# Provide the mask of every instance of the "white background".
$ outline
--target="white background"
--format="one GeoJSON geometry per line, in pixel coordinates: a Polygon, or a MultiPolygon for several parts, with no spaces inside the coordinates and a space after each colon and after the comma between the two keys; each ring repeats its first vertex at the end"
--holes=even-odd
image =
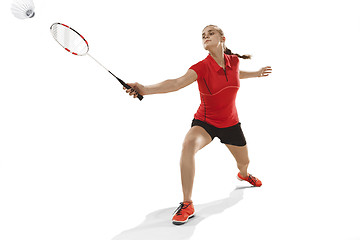
{"type": "Polygon", "coordinates": [[[0,240],[34,239],[38,240],[205,239],[360,239],[359,154],[359,93],[360,20],[357,1],[309,1],[211,1],[188,1],[142,0],[134,1],[36,0],[36,17],[25,20],[16,19],[10,12],[10,1],[0,1],[1,35],[0,116],[0,240]],[[252,54],[253,60],[242,60],[240,69],[250,71],[269,65],[274,69],[270,77],[242,80],[237,100],[238,112],[248,144],[251,163],[248,171],[263,180],[262,188],[242,188],[249,185],[236,180],[236,164],[228,150],[217,139],[196,155],[196,174],[193,198],[198,215],[186,225],[178,227],[171,224],[171,213],[182,199],[179,163],[182,142],[200,102],[196,83],[175,93],[146,96],[142,102],[127,96],[118,82],[90,58],[71,56],[54,41],[49,31],[50,25],[56,21],[68,24],[83,34],[90,44],[90,54],[125,81],[151,84],[183,75],[190,66],[206,57],[207,53],[201,46],[201,31],[207,24],[216,24],[224,30],[229,48],[241,54],[252,54]]]}

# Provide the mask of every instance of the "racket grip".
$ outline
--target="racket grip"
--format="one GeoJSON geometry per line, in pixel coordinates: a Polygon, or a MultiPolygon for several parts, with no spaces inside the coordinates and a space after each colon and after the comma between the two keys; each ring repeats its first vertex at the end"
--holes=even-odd
{"type": "MultiPolygon", "coordinates": [[[[131,87],[120,79],[118,79],[121,84],[127,89],[130,89],[131,87]]],[[[144,98],[143,97],[141,94],[137,93],[137,97],[140,101],[144,98]]]]}
{"type": "MultiPolygon", "coordinates": [[[[108,69],[108,72],[116,78],[126,89],[130,89],[131,87],[122,80],[115,75],[110,71],[108,69]]],[[[140,101],[144,98],[143,97],[141,94],[137,93],[137,97],[140,101]]]]}

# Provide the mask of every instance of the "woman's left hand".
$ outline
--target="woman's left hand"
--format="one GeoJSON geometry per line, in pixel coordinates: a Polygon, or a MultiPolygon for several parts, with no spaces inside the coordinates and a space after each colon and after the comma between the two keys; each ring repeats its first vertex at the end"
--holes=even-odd
{"type": "Polygon", "coordinates": [[[269,66],[268,66],[261,68],[258,72],[258,77],[263,77],[270,76],[268,75],[272,72],[272,68],[269,66]]]}

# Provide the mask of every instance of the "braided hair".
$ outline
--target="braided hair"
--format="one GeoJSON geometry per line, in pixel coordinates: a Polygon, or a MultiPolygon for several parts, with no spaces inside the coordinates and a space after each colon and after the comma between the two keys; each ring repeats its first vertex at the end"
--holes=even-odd
{"type": "Polygon", "coordinates": [[[235,55],[239,57],[240,58],[247,59],[251,59],[251,55],[241,55],[236,53],[232,53],[232,52],[229,48],[225,47],[224,53],[228,55],[235,55]]]}

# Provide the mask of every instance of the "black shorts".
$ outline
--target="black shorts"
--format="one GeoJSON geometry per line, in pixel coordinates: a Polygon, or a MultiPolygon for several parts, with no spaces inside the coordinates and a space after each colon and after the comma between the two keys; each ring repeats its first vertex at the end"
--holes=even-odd
{"type": "Polygon", "coordinates": [[[241,123],[239,123],[233,126],[224,128],[218,128],[207,123],[196,119],[193,119],[191,127],[195,126],[199,126],[203,128],[210,136],[212,140],[216,137],[220,138],[221,143],[233,145],[238,146],[244,146],[246,145],[246,141],[243,132],[241,128],[241,123]]]}

